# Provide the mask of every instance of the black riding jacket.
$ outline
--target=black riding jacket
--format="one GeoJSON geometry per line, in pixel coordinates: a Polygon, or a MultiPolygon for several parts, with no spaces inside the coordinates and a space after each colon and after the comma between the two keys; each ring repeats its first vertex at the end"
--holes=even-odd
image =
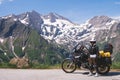
{"type": "Polygon", "coordinates": [[[90,55],[94,55],[94,54],[98,55],[99,53],[99,49],[97,45],[95,43],[94,45],[90,45],[89,51],[90,55]]]}

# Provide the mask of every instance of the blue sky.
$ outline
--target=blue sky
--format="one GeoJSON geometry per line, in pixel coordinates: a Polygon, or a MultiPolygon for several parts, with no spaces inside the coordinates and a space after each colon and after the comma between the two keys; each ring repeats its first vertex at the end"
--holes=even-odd
{"type": "Polygon", "coordinates": [[[34,10],[40,13],[41,14],[47,14],[51,12],[54,12],[63,16],[67,18],[76,23],[83,23],[87,20],[95,16],[105,15],[111,17],[119,17],[120,15],[120,0],[0,0],[0,16],[3,16],[11,14],[19,14],[25,12],[34,10]]]}

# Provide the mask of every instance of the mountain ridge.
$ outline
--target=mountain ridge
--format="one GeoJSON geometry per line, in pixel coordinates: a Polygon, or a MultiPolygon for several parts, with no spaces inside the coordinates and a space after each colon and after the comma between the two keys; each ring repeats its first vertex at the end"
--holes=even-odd
{"type": "MultiPolygon", "coordinates": [[[[42,15],[35,11],[30,11],[32,12],[27,12],[17,15],[13,15],[15,14],[8,16],[8,18],[12,17],[14,21],[20,20],[19,21],[22,23],[28,26],[31,26],[32,28],[37,30],[40,34],[42,36],[46,39],[51,40],[55,40],[58,44],[59,42],[59,40],[61,41],[63,37],[64,35],[65,37],[65,35],[69,37],[69,36],[72,37],[77,38],[79,38],[74,40],[77,40],[81,39],[87,36],[84,35],[90,35],[87,33],[91,33],[90,32],[95,34],[95,30],[100,29],[108,29],[112,28],[110,26],[114,24],[115,22],[117,23],[118,21],[114,19],[110,18],[106,16],[96,16],[86,22],[87,23],[81,24],[79,25],[75,24],[69,20],[55,13],[50,13],[47,15],[42,15]],[[52,18],[53,20],[50,19],[52,18]],[[58,40],[56,39],[60,39],[58,40]]],[[[7,19],[7,18],[7,17],[3,17],[1,18],[7,19]]],[[[69,41],[69,38],[68,39],[69,41]]]]}
{"type": "MultiPolygon", "coordinates": [[[[82,41],[89,41],[94,35],[98,43],[103,45],[106,42],[108,42],[112,43],[115,49],[114,50],[115,53],[119,53],[120,45],[119,43],[118,45],[119,39],[119,27],[120,21],[116,19],[111,18],[107,16],[101,15],[103,16],[96,16],[90,19],[84,23],[82,24],[75,24],[75,23],[70,21],[70,20],[63,17],[55,13],[50,13],[47,15],[42,15],[35,11],[31,11],[33,12],[28,12],[14,16],[13,19],[13,21],[19,21],[23,24],[32,28],[33,29],[34,29],[45,39],[50,43],[55,43],[59,45],[64,45],[70,49],[79,42],[82,41]]],[[[7,19],[7,17],[3,17],[3,18],[0,19],[7,19]]],[[[9,19],[11,17],[9,16],[8,16],[9,19]]]]}

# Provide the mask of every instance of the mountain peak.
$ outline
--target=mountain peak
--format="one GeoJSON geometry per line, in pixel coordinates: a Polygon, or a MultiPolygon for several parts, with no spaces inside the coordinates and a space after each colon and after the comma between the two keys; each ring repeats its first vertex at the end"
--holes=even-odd
{"type": "Polygon", "coordinates": [[[102,15],[103,16],[95,16],[90,20],[94,19],[98,19],[101,20],[99,19],[103,20],[108,19],[112,19],[110,17],[102,15]]]}
{"type": "Polygon", "coordinates": [[[100,24],[104,24],[108,22],[111,22],[112,20],[113,19],[107,16],[97,16],[93,17],[93,18],[89,20],[89,23],[93,25],[100,24]]]}
{"type": "Polygon", "coordinates": [[[41,18],[41,14],[40,14],[37,12],[33,10],[34,11],[28,12],[26,12],[22,14],[18,15],[19,19],[23,24],[28,25],[32,25],[34,22],[34,26],[35,24],[37,28],[38,26],[39,25],[43,23],[43,22],[41,18]]]}
{"type": "Polygon", "coordinates": [[[42,15],[37,12],[33,10],[32,11],[23,13],[22,15],[26,15],[33,16],[38,16],[42,15]]]}
{"type": "Polygon", "coordinates": [[[28,12],[29,14],[34,15],[42,15],[34,10],[30,11],[32,12],[28,12]]]}
{"type": "Polygon", "coordinates": [[[53,18],[56,19],[63,19],[63,17],[55,13],[52,13],[52,12],[44,16],[44,18],[49,19],[53,18]]]}
{"type": "Polygon", "coordinates": [[[50,12],[49,14],[42,16],[46,19],[50,19],[51,22],[55,22],[56,20],[57,19],[66,20],[70,22],[72,22],[66,18],[62,17],[64,16],[59,15],[56,13],[50,12]]]}

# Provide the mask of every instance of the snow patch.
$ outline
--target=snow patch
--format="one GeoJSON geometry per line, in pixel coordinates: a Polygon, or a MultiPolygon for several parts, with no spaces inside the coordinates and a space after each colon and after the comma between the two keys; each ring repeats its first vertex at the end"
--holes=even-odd
{"type": "Polygon", "coordinates": [[[28,25],[30,23],[26,20],[28,20],[28,16],[30,15],[27,14],[26,18],[22,19],[24,20],[19,20],[22,21],[20,22],[26,25],[28,25]]]}
{"type": "Polygon", "coordinates": [[[12,19],[15,21],[17,21],[17,18],[12,19]]]}
{"type": "Polygon", "coordinates": [[[110,22],[106,23],[106,26],[112,25],[117,21],[113,20],[110,22]]]}
{"type": "Polygon", "coordinates": [[[12,14],[10,15],[1,17],[4,19],[7,19],[15,15],[12,14]]]}
{"type": "Polygon", "coordinates": [[[117,36],[116,33],[111,34],[111,37],[109,38],[113,38],[117,36]]]}
{"type": "Polygon", "coordinates": [[[0,38],[0,43],[3,43],[4,41],[4,39],[0,38]]]}
{"type": "Polygon", "coordinates": [[[44,24],[50,25],[57,26],[61,28],[65,27],[64,26],[64,25],[69,26],[74,26],[76,25],[66,20],[62,19],[56,19],[56,22],[53,22],[51,23],[50,19],[44,19],[43,17],[44,24]]]}

